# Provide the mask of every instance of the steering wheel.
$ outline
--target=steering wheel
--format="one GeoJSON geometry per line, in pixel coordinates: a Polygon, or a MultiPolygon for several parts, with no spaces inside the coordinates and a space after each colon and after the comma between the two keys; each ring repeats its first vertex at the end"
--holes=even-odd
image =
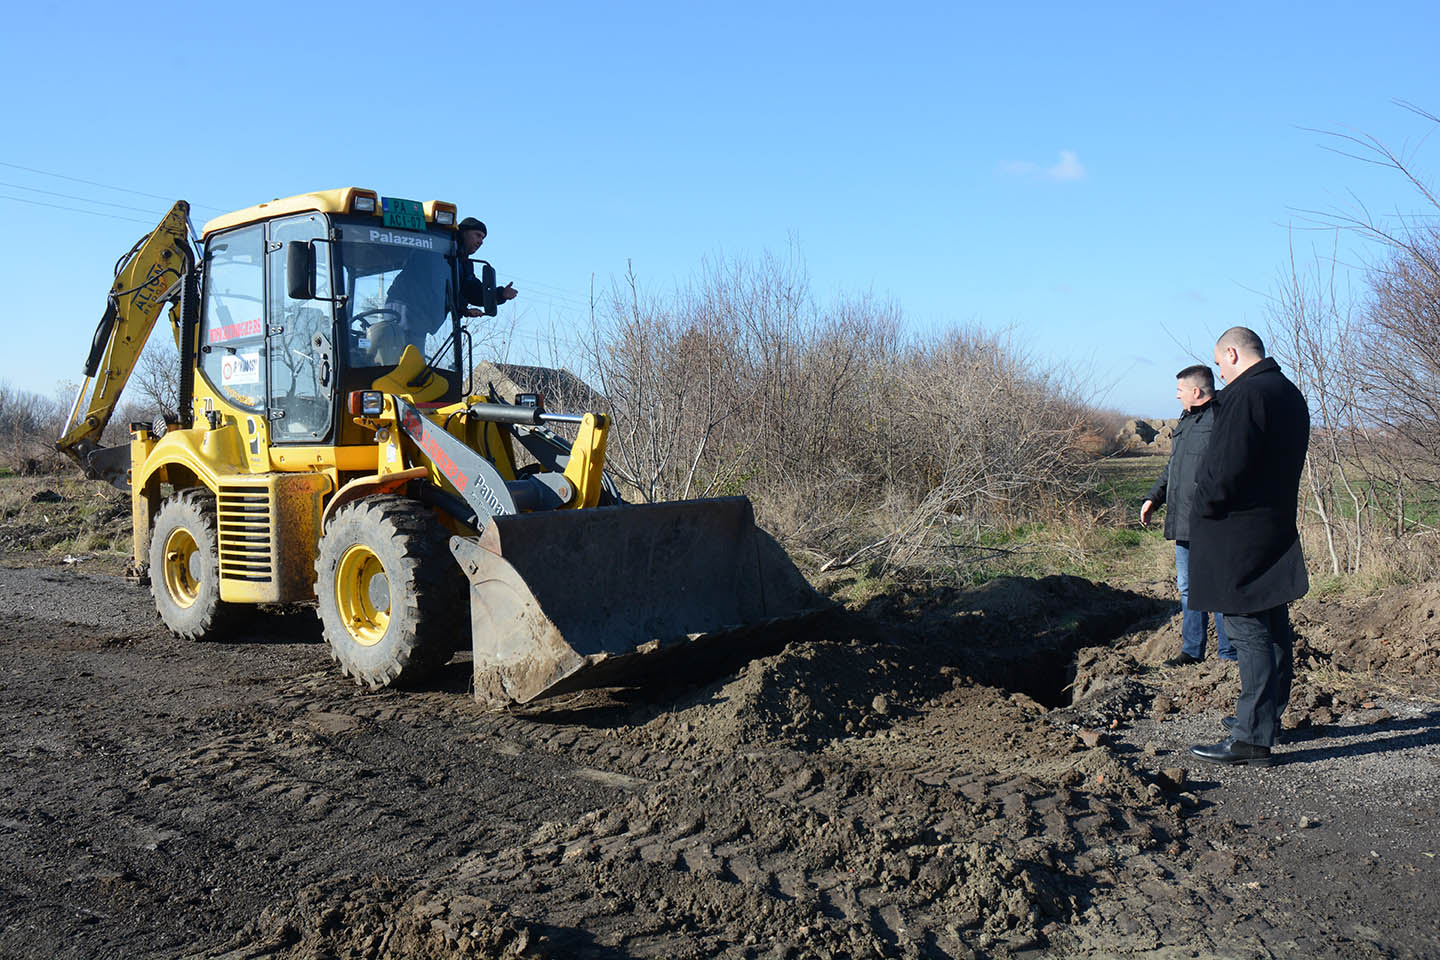
{"type": "Polygon", "coordinates": [[[352,315],[351,323],[361,323],[361,332],[366,331],[372,324],[369,318],[379,315],[384,315],[385,319],[398,322],[401,318],[399,311],[386,307],[382,307],[368,310],[352,315]]]}

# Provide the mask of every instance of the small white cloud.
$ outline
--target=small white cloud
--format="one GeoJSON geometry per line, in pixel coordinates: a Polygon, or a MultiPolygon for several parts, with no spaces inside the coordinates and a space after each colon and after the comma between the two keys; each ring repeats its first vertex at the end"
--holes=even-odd
{"type": "Polygon", "coordinates": [[[1085,179],[1086,171],[1080,162],[1076,153],[1070,150],[1061,150],[1059,154],[1059,162],[1047,169],[1046,174],[1047,178],[1058,181],[1071,181],[1085,179]]]}
{"type": "Polygon", "coordinates": [[[1013,176],[1044,179],[1059,182],[1084,180],[1087,174],[1075,151],[1069,150],[1060,150],[1058,162],[1046,167],[1030,161],[1015,161],[1004,164],[1001,169],[1004,173],[1013,176]]]}

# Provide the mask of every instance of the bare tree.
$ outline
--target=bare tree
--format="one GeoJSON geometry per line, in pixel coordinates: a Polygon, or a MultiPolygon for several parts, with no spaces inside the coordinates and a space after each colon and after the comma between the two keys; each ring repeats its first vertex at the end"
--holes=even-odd
{"type": "MultiPolygon", "coordinates": [[[[1367,278],[1370,294],[1366,300],[1357,361],[1361,364],[1364,408],[1367,419],[1394,432],[1398,451],[1410,455],[1409,468],[1430,484],[1440,481],[1440,343],[1440,232],[1432,223],[1440,208],[1440,198],[1419,174],[1410,155],[1395,150],[1375,136],[1363,133],[1329,132],[1340,154],[1393,171],[1413,188],[1424,212],[1377,217],[1358,198],[1351,209],[1328,215],[1329,222],[1374,243],[1380,254],[1371,263],[1367,278]]],[[[1440,126],[1440,118],[1414,104],[1399,103],[1433,127],[1440,126]]]]}
{"type": "MultiPolygon", "coordinates": [[[[1294,255],[1272,304],[1270,329],[1275,351],[1292,370],[1311,407],[1314,426],[1306,473],[1308,491],[1306,513],[1323,536],[1331,573],[1354,573],[1397,556],[1414,556],[1414,549],[1394,549],[1414,524],[1407,517],[1407,505],[1435,497],[1440,475],[1440,232],[1433,224],[1440,200],[1417,172],[1412,157],[1365,133],[1331,132],[1336,152],[1393,171],[1414,189],[1422,212],[1375,215],[1358,197],[1349,209],[1318,216],[1338,236],[1327,265],[1319,258],[1305,270],[1296,265],[1294,255]],[[1371,254],[1358,295],[1337,289],[1338,237],[1344,231],[1369,243],[1371,254]]],[[[1431,125],[1440,125],[1440,119],[1412,105],[1401,104],[1431,125]]]]}
{"type": "Polygon", "coordinates": [[[1292,239],[1288,267],[1269,306],[1269,329],[1272,354],[1285,366],[1308,401],[1312,426],[1304,473],[1307,490],[1307,509],[1322,530],[1332,573],[1359,572],[1371,489],[1351,477],[1366,472],[1366,453],[1357,446],[1364,439],[1359,406],[1359,371],[1355,361],[1358,336],[1348,298],[1337,289],[1338,277],[1333,253],[1327,264],[1318,257],[1308,270],[1297,263],[1292,239]]]}
{"type": "Polygon", "coordinates": [[[134,401],[143,409],[150,411],[152,416],[161,415],[173,419],[178,415],[179,399],[180,360],[176,346],[165,337],[153,337],[143,352],[131,378],[129,392],[134,401]]]}

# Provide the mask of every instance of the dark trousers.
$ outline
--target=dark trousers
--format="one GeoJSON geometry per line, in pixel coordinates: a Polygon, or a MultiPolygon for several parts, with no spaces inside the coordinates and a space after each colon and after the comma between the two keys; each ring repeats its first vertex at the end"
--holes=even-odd
{"type": "Polygon", "coordinates": [[[1281,717],[1289,701],[1293,672],[1293,637],[1288,616],[1288,605],[1281,605],[1255,614],[1224,614],[1228,637],[1236,652],[1241,682],[1241,692],[1235,708],[1236,724],[1231,733],[1234,740],[1261,746],[1273,746],[1279,737],[1281,717]]]}

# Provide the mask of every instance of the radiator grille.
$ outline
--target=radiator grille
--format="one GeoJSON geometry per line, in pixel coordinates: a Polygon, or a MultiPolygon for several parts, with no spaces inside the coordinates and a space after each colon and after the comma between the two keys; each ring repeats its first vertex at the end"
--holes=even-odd
{"type": "Polygon", "coordinates": [[[272,545],[274,520],[268,491],[263,487],[222,487],[217,498],[217,522],[219,541],[219,563],[221,578],[257,582],[270,582],[275,574],[272,545]]]}

